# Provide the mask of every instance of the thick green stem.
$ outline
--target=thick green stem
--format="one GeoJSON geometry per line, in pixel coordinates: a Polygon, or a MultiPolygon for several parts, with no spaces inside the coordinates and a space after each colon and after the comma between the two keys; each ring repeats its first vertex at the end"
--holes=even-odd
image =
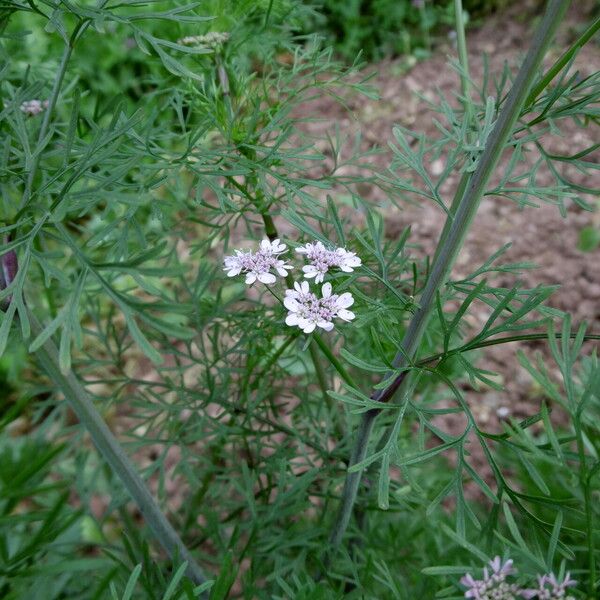
{"type": "MultiPolygon", "coordinates": [[[[97,449],[119,478],[138,507],[158,541],[173,560],[187,561],[186,575],[199,585],[206,581],[206,576],[163,513],[152,496],[146,485],[114,436],[100,415],[83,387],[72,372],[65,375],[60,371],[58,351],[52,339],[48,339],[35,353],[36,357],[55,387],[61,391],[82,424],[90,435],[97,449]]],[[[42,332],[42,327],[30,311],[29,315],[34,339],[42,332]]]]}
{"type": "MultiPolygon", "coordinates": [[[[521,67],[492,132],[489,137],[476,169],[468,184],[455,216],[449,215],[448,219],[452,219],[452,224],[434,263],[420,301],[419,308],[411,320],[400,349],[393,361],[394,369],[401,369],[410,365],[414,360],[435,303],[436,296],[445,284],[453,265],[465,239],[489,180],[510,137],[531,88],[533,79],[540,66],[548,46],[569,5],[569,0],[550,0],[546,13],[538,28],[529,51],[521,67]]],[[[334,547],[340,543],[346,530],[356,497],[362,470],[347,473],[341,503],[333,525],[330,540],[334,547]]],[[[366,454],[373,422],[379,411],[374,409],[363,414],[348,469],[362,462],[366,454]]],[[[388,401],[398,389],[403,394],[410,379],[404,371],[386,388],[373,393],[372,398],[377,401],[388,401]]],[[[391,377],[393,373],[387,373],[385,379],[391,377]]]]}
{"type": "Polygon", "coordinates": [[[453,222],[453,220],[457,212],[470,179],[471,174],[465,170],[462,175],[457,188],[451,205],[449,211],[449,217],[445,221],[432,262],[435,263],[438,259],[440,251],[444,246],[453,222]]]}
{"type": "MultiPolygon", "coordinates": [[[[352,513],[355,500],[362,475],[362,471],[347,472],[342,493],[342,500],[337,514],[335,523],[330,535],[329,542],[334,547],[339,545],[348,526],[352,513]]],[[[363,414],[356,437],[354,446],[350,458],[349,467],[359,463],[365,459],[369,441],[372,431],[375,419],[378,413],[378,409],[371,409],[363,414]]]]}

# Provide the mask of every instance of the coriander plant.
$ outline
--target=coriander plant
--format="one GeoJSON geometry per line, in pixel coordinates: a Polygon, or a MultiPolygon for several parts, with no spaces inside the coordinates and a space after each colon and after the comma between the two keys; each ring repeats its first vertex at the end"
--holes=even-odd
{"type": "Polygon", "coordinates": [[[453,280],[453,269],[481,203],[509,199],[534,212],[538,202],[587,210],[595,190],[572,181],[568,168],[594,175],[596,145],[557,156],[547,146],[568,119],[583,127],[597,127],[600,77],[576,72],[578,50],[598,32],[600,18],[589,25],[560,57],[541,67],[570,2],[549,0],[517,73],[505,68],[476,82],[470,75],[462,2],[453,2],[457,39],[456,98],[438,97],[437,138],[395,126],[388,170],[376,166],[385,149],[370,149],[319,118],[318,101],[327,95],[347,109],[351,98],[377,96],[362,65],[343,66],[316,36],[294,34],[314,18],[313,9],[293,0],[170,2],[160,0],[80,1],[32,0],[0,3],[2,131],[0,222],[0,355],[29,357],[26,392],[2,412],[0,589],[6,598],[429,598],[593,598],[598,595],[600,367],[595,346],[599,331],[548,305],[555,286],[524,287],[517,276],[528,265],[502,262],[507,247],[494,249],[472,273],[453,280]],[[464,385],[500,387],[477,362],[484,347],[542,341],[552,361],[518,352],[514,359],[532,376],[543,396],[538,413],[492,432],[478,422],[464,385]],[[433,202],[447,217],[434,256],[417,258],[409,227],[393,240],[386,235],[386,216],[408,202],[433,202]],[[439,420],[460,414],[462,431],[448,431],[439,420]],[[454,173],[460,176],[453,198],[446,198],[444,185],[454,173]],[[376,186],[382,205],[363,198],[364,186],[376,186]],[[445,168],[434,178],[427,165],[440,158],[445,168]],[[553,174],[551,187],[537,182],[541,169],[553,174]],[[498,283],[498,275],[515,279],[511,288],[498,283]],[[28,430],[9,438],[25,422],[28,430]]]}

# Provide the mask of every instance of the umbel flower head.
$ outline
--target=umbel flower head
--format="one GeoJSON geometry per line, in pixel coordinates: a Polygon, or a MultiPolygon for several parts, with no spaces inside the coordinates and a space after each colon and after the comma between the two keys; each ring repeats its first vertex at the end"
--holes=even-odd
{"type": "Polygon", "coordinates": [[[352,294],[347,292],[340,295],[332,294],[332,287],[330,283],[325,283],[322,287],[322,297],[320,298],[314,293],[310,291],[310,287],[307,281],[294,283],[294,289],[287,289],[285,293],[284,306],[289,310],[285,323],[290,326],[297,326],[305,333],[312,333],[317,326],[329,332],[334,328],[333,319],[337,317],[345,321],[350,321],[355,318],[354,312],[347,310],[354,302],[352,294]]]}
{"type": "Polygon", "coordinates": [[[507,582],[508,576],[515,573],[512,559],[502,563],[501,557],[497,556],[489,563],[491,570],[491,574],[486,566],[483,571],[484,575],[483,580],[476,580],[470,573],[465,575],[461,578],[460,583],[468,589],[464,593],[465,598],[471,598],[475,600],[515,600],[518,598],[519,590],[517,585],[507,582]]]}
{"type": "Polygon", "coordinates": [[[276,280],[276,276],[271,271],[275,271],[279,276],[284,277],[287,275],[287,271],[292,269],[293,267],[278,257],[287,251],[287,246],[281,243],[279,239],[271,241],[267,239],[263,239],[257,252],[236,250],[234,255],[225,257],[224,262],[224,270],[230,278],[240,274],[246,274],[245,283],[251,285],[257,280],[265,284],[273,284],[276,280]]]}
{"type": "Polygon", "coordinates": [[[348,273],[353,271],[357,267],[361,265],[361,259],[354,253],[348,251],[344,248],[327,249],[322,242],[316,241],[297,248],[296,252],[305,255],[310,264],[303,267],[303,271],[306,278],[315,278],[315,282],[319,283],[323,282],[325,274],[332,268],[338,268],[344,272],[348,273]]]}

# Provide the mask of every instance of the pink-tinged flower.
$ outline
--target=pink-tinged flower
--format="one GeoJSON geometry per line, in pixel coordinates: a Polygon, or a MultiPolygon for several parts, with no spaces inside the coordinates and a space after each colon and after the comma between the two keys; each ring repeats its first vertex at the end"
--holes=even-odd
{"type": "Polygon", "coordinates": [[[21,112],[22,112],[28,116],[34,116],[44,111],[48,107],[49,103],[47,100],[43,101],[35,99],[23,102],[20,107],[21,112]]]}
{"type": "Polygon", "coordinates": [[[516,572],[512,565],[513,565],[513,560],[509,559],[503,563],[499,556],[496,556],[489,564],[492,570],[494,576],[500,576],[504,577],[515,574],[516,572]]]}
{"type": "Polygon", "coordinates": [[[525,589],[520,592],[523,598],[527,600],[572,600],[573,597],[567,595],[567,588],[575,586],[577,582],[569,577],[571,573],[567,572],[562,582],[559,582],[554,573],[546,574],[537,576],[538,587],[533,589],[525,589]]]}
{"type": "Polygon", "coordinates": [[[319,283],[323,282],[325,274],[332,268],[338,268],[344,272],[349,273],[362,264],[361,260],[355,253],[350,252],[343,248],[329,249],[320,241],[316,241],[297,248],[296,252],[305,255],[310,264],[303,267],[303,271],[306,278],[315,278],[315,283],[319,283]]]}
{"type": "Polygon", "coordinates": [[[246,274],[245,283],[250,285],[257,281],[266,284],[271,284],[275,282],[277,278],[271,271],[275,271],[280,277],[286,277],[288,273],[293,267],[278,257],[287,251],[287,246],[281,243],[279,239],[271,241],[264,239],[261,243],[258,252],[236,250],[234,255],[225,257],[224,262],[224,269],[227,273],[228,277],[232,277],[242,274],[246,274]]]}
{"type": "Polygon", "coordinates": [[[497,556],[488,564],[491,569],[491,574],[484,566],[482,580],[475,579],[470,573],[466,574],[460,579],[460,583],[466,588],[464,595],[465,598],[471,598],[475,600],[516,600],[519,590],[517,584],[507,582],[508,577],[516,573],[512,560],[503,561],[497,556]]]}
{"type": "Polygon", "coordinates": [[[347,310],[354,302],[352,295],[348,292],[338,295],[332,293],[332,287],[330,283],[325,283],[322,287],[322,298],[311,292],[308,281],[294,282],[294,289],[289,289],[285,291],[284,306],[289,310],[285,321],[288,326],[297,326],[305,333],[312,333],[318,326],[328,332],[334,328],[333,319],[337,317],[345,321],[352,321],[356,315],[351,311],[347,310]]]}

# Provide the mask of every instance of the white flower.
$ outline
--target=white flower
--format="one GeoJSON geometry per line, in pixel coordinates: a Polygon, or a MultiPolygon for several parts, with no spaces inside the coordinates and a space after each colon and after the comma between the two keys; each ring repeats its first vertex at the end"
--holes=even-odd
{"type": "Polygon", "coordinates": [[[42,101],[35,99],[23,102],[20,107],[21,112],[29,116],[34,116],[42,112],[47,108],[49,103],[47,100],[42,102],[42,101]]]}
{"type": "Polygon", "coordinates": [[[315,278],[315,283],[322,283],[325,275],[330,268],[338,268],[347,273],[352,272],[354,268],[361,265],[361,260],[355,253],[350,252],[343,248],[337,248],[334,250],[327,249],[322,242],[318,241],[296,248],[296,252],[305,255],[310,263],[302,268],[306,278],[315,278]]]}
{"type": "Polygon", "coordinates": [[[276,277],[271,271],[275,271],[279,276],[284,277],[288,275],[287,271],[292,269],[293,267],[278,257],[287,251],[287,246],[281,243],[279,239],[271,241],[264,239],[261,243],[258,252],[236,250],[234,255],[225,257],[224,262],[224,269],[229,277],[233,277],[242,273],[246,275],[245,279],[245,283],[251,285],[257,280],[265,284],[271,284],[276,281],[276,277]]]}
{"type": "Polygon", "coordinates": [[[297,326],[305,333],[311,333],[318,327],[330,332],[333,328],[333,319],[337,317],[346,321],[350,321],[355,318],[354,312],[347,310],[354,302],[352,295],[348,292],[338,295],[332,293],[332,287],[330,283],[325,283],[322,287],[322,297],[318,298],[316,294],[310,291],[309,283],[305,280],[300,283],[294,282],[294,289],[288,289],[285,293],[284,306],[289,310],[285,321],[288,326],[297,326]]]}

